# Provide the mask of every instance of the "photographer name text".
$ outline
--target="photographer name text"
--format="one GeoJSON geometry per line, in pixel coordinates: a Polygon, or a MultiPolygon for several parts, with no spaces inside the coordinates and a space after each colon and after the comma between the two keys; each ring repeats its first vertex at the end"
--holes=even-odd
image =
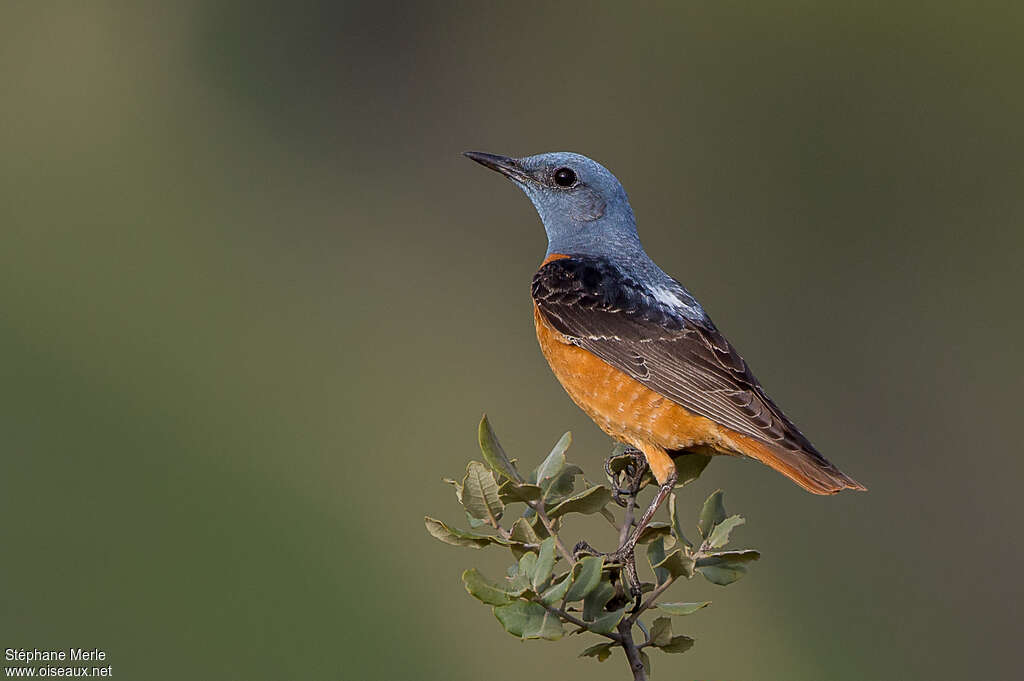
{"type": "Polygon", "coordinates": [[[92,649],[71,647],[66,649],[6,648],[4,652],[4,662],[9,663],[19,663],[26,666],[15,666],[5,665],[3,675],[9,677],[112,677],[112,665],[99,666],[108,660],[107,651],[97,648],[92,649]],[[83,666],[73,666],[60,663],[88,663],[83,666]]]}

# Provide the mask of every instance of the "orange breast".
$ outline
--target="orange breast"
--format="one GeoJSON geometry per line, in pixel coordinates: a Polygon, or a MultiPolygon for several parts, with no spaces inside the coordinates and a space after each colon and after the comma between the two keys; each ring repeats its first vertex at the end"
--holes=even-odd
{"type": "Polygon", "coordinates": [[[738,453],[731,445],[730,432],[706,418],[695,414],[649,388],[586,350],[574,345],[547,323],[535,304],[534,315],[537,337],[542,351],[554,373],[571,398],[609,435],[644,452],[657,478],[662,481],[667,473],[659,470],[671,465],[671,460],[664,450],[677,450],[705,445],[723,453],[738,453]]]}

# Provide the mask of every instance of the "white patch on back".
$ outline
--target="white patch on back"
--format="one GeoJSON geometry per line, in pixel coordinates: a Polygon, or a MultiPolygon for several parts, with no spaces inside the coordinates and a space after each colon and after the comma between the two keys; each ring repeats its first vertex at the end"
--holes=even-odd
{"type": "Polygon", "coordinates": [[[682,302],[674,292],[665,288],[657,288],[651,290],[652,295],[657,301],[674,309],[676,309],[683,306],[682,302]]]}
{"type": "Polygon", "coordinates": [[[700,319],[705,317],[703,310],[695,300],[683,290],[661,286],[648,288],[648,293],[653,299],[673,312],[690,318],[700,319]]]}

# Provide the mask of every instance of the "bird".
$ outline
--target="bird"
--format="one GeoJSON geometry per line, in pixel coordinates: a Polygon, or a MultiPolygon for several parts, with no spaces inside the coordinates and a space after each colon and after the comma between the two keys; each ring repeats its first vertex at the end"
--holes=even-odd
{"type": "Polygon", "coordinates": [[[507,177],[531,199],[546,232],[549,245],[531,286],[535,330],[542,353],[569,397],[609,436],[640,452],[659,486],[658,493],[617,555],[631,554],[640,533],[677,482],[675,458],[690,453],[740,456],[760,461],[812,493],[822,495],[867,488],[826,460],[768,395],[738,351],[718,329],[700,303],[681,283],[663,271],[646,253],[639,238],[634,214],[623,186],[608,169],[588,157],[570,152],[552,152],[517,158],[469,150],[463,155],[507,177]]]}

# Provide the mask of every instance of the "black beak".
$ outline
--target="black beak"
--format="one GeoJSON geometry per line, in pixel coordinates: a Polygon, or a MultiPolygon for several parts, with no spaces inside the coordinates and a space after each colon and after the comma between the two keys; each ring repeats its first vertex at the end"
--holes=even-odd
{"type": "Polygon", "coordinates": [[[532,179],[520,166],[516,159],[509,157],[482,152],[472,151],[466,151],[463,155],[475,161],[488,168],[496,171],[517,182],[525,182],[532,179]]]}

